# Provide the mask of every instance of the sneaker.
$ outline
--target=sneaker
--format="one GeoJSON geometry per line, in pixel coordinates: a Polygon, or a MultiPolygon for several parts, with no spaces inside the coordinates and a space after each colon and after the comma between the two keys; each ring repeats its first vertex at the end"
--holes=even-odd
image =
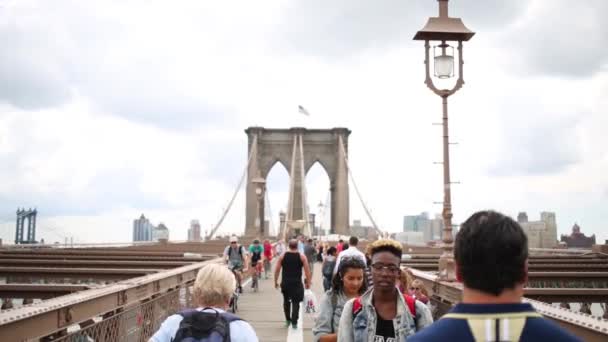
{"type": "Polygon", "coordinates": [[[292,329],[297,329],[297,322],[295,322],[290,325],[292,325],[292,329]]]}
{"type": "Polygon", "coordinates": [[[285,323],[285,327],[289,327],[291,325],[291,321],[290,320],[286,320],[285,323]]]}

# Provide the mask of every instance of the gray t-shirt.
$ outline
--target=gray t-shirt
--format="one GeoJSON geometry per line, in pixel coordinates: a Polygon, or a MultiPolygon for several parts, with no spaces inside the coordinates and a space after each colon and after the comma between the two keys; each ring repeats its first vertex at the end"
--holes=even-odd
{"type": "Polygon", "coordinates": [[[315,248],[311,245],[306,244],[304,249],[304,253],[309,263],[311,263],[315,261],[315,256],[317,253],[315,248]]]}
{"type": "Polygon", "coordinates": [[[239,263],[242,264],[247,253],[245,249],[242,245],[239,245],[238,248],[232,248],[231,246],[227,246],[224,251],[224,256],[228,256],[230,264],[234,264],[238,265],[239,263]],[[240,254],[239,252],[240,249],[240,254]]]}

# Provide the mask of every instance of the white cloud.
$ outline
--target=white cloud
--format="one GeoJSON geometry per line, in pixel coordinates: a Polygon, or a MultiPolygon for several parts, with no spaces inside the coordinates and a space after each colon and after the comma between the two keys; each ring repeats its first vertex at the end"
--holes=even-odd
{"type": "MultiPolygon", "coordinates": [[[[0,183],[0,216],[5,222],[2,236],[10,240],[16,206],[39,206],[41,227],[65,227],[65,233],[81,234],[82,241],[110,238],[115,241],[130,239],[132,220],[143,212],[156,223],[163,221],[172,229],[172,237],[183,238],[191,218],[199,218],[205,230],[217,221],[235,186],[246,161],[246,136],[243,129],[250,125],[326,127],[346,126],[351,129],[350,160],[359,187],[380,226],[399,231],[404,214],[441,210],[433,202],[442,200],[441,165],[441,130],[431,124],[441,119],[441,100],[423,86],[423,47],[410,38],[436,10],[436,2],[385,1],[383,6],[360,1],[316,2],[211,3],[192,1],[179,5],[142,1],[89,3],[30,1],[0,8],[0,40],[9,52],[0,58],[0,176],[11,181],[0,183]],[[296,114],[299,103],[311,112],[310,118],[296,114]]],[[[605,218],[584,209],[605,207],[608,160],[605,137],[608,78],[597,66],[604,50],[600,43],[585,44],[584,51],[592,60],[573,58],[566,47],[580,47],[566,35],[560,47],[541,40],[524,40],[520,31],[527,27],[538,37],[555,23],[538,12],[545,9],[561,18],[567,12],[558,6],[539,1],[483,2],[450,2],[451,12],[479,33],[465,46],[466,86],[449,100],[451,139],[460,143],[452,149],[452,179],[463,183],[454,188],[455,221],[462,221],[475,210],[490,207],[513,215],[526,210],[532,216],[542,210],[556,210],[560,231],[565,232],[577,220],[584,230],[601,234],[605,218]],[[542,67],[539,51],[550,54],[553,67],[542,67]],[[521,55],[526,65],[513,58],[521,55]]],[[[275,219],[287,199],[285,177],[269,181],[270,200],[275,219]]],[[[244,197],[241,192],[222,229],[235,232],[244,229],[244,197]]],[[[313,207],[326,196],[327,179],[318,174],[309,181],[309,205],[313,207]]],[[[576,29],[594,39],[605,24],[576,19],[576,29]]],[[[351,190],[351,218],[367,220],[355,193],[351,190]]],[[[577,7],[578,12],[599,5],[590,0],[577,7]]]]}

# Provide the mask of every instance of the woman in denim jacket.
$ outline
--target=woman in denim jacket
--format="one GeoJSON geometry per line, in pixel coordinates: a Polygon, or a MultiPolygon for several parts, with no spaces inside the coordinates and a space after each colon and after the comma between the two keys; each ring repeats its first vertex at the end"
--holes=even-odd
{"type": "Polygon", "coordinates": [[[333,342],[337,341],[337,328],[344,304],[350,299],[361,295],[367,288],[364,273],[365,265],[360,259],[348,257],[343,259],[339,266],[338,270],[332,281],[332,286],[330,290],[326,292],[321,301],[319,314],[315,321],[313,329],[314,339],[315,342],[333,342]]]}
{"type": "Polygon", "coordinates": [[[406,338],[414,334],[421,329],[431,324],[433,320],[429,308],[418,300],[414,301],[415,311],[415,317],[411,312],[403,296],[395,286],[401,271],[399,267],[402,253],[401,245],[393,240],[377,240],[368,247],[371,255],[372,263],[372,274],[374,286],[358,299],[351,299],[344,306],[339,325],[338,342],[404,342],[406,338]]]}

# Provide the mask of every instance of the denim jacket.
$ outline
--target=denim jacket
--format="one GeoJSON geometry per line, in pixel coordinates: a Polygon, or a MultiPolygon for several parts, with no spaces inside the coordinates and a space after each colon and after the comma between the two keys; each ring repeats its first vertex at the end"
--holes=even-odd
{"type": "MultiPolygon", "coordinates": [[[[377,314],[372,302],[373,287],[365,293],[361,298],[362,309],[357,316],[353,319],[352,310],[354,299],[349,300],[344,306],[339,326],[338,335],[338,342],[363,342],[374,341],[375,332],[377,323],[377,314]]],[[[416,324],[401,293],[398,294],[397,314],[393,320],[393,324],[395,333],[395,341],[400,342],[404,342],[407,338],[428,325],[432,324],[433,320],[430,310],[426,305],[417,300],[415,301],[416,313],[416,324]]]]}
{"type": "Polygon", "coordinates": [[[332,302],[332,298],[334,294],[333,290],[329,290],[324,295],[320,303],[320,312],[315,320],[315,324],[312,330],[314,337],[314,341],[318,342],[321,336],[329,334],[337,333],[340,320],[344,305],[349,299],[342,292],[335,294],[336,299],[335,302],[335,306],[332,302]]]}

